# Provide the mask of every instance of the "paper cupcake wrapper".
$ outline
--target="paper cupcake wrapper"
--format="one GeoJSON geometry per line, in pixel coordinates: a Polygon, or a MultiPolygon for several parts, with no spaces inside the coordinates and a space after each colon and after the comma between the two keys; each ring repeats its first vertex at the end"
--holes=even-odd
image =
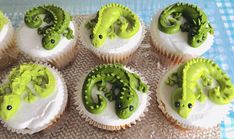
{"type": "Polygon", "coordinates": [[[160,44],[155,41],[152,37],[151,35],[151,38],[150,43],[153,47],[153,51],[154,51],[159,55],[160,59],[159,59],[161,64],[164,66],[171,66],[179,64],[184,62],[193,58],[192,56],[184,55],[180,55],[173,53],[167,51],[163,46],[163,45],[160,44]]]}
{"type": "MultiPolygon", "coordinates": [[[[0,43],[0,69],[4,69],[5,68],[9,65],[11,64],[16,60],[19,53],[19,51],[17,47],[16,48],[15,37],[14,30],[12,25],[10,24],[12,23],[7,23],[11,25],[9,25],[9,30],[7,35],[6,35],[4,40],[0,43]]],[[[11,21],[8,18],[9,22],[11,21]]]]}
{"type": "MultiPolygon", "coordinates": [[[[40,61],[49,63],[56,67],[56,68],[61,69],[68,65],[75,57],[77,55],[79,47],[78,38],[78,34],[77,25],[75,21],[73,20],[74,25],[75,29],[75,34],[73,39],[73,43],[70,43],[64,51],[56,54],[51,55],[47,57],[35,57],[27,54],[27,52],[21,51],[20,51],[22,55],[23,55],[29,59],[32,59],[34,61],[40,61]]],[[[16,44],[20,44],[18,43],[17,42],[17,38],[16,40],[16,44]]],[[[19,32],[18,30],[17,32],[19,32]]]]}
{"type": "MultiPolygon", "coordinates": [[[[76,87],[75,96],[76,94],[75,101],[75,105],[77,105],[77,108],[76,108],[79,112],[80,116],[87,122],[91,125],[93,126],[104,130],[113,131],[123,130],[128,128],[132,126],[133,125],[135,125],[137,121],[141,121],[141,118],[144,117],[146,112],[148,112],[148,106],[150,105],[150,101],[151,97],[150,96],[151,92],[149,88],[147,99],[147,103],[145,108],[143,112],[136,120],[131,122],[127,124],[119,125],[117,126],[105,125],[96,121],[95,121],[89,117],[85,114],[85,111],[88,111],[83,107],[83,103],[81,97],[81,92],[83,84],[84,81],[86,77],[91,70],[87,72],[86,72],[83,74],[84,76],[80,78],[79,82],[78,80],[78,86],[76,87]]],[[[148,82],[146,80],[140,73],[133,69],[129,67],[125,67],[128,69],[132,72],[133,72],[139,75],[144,83],[148,84],[148,82]]]]}
{"type": "MultiPolygon", "coordinates": [[[[205,130],[210,130],[215,127],[219,126],[220,123],[218,123],[212,127],[207,128],[198,126],[185,124],[180,122],[167,112],[166,107],[162,100],[161,99],[159,91],[159,89],[158,89],[160,84],[158,84],[157,87],[156,94],[156,98],[158,105],[158,107],[169,122],[177,128],[184,130],[202,130],[207,129],[205,130]]],[[[164,76],[167,72],[167,70],[164,70],[163,74],[164,76]]],[[[159,82],[162,81],[163,76],[162,75],[159,81],[159,82]]]]}
{"type": "MultiPolygon", "coordinates": [[[[59,111],[55,117],[51,118],[50,122],[46,123],[42,126],[35,129],[16,129],[9,126],[1,119],[0,120],[4,127],[8,129],[9,131],[14,132],[20,134],[33,134],[41,131],[47,128],[48,128],[57,122],[58,120],[62,115],[65,110],[67,104],[68,96],[68,92],[66,84],[64,79],[61,73],[55,68],[49,64],[41,62],[35,62],[35,64],[38,64],[46,67],[53,70],[53,72],[55,72],[61,79],[63,84],[62,84],[64,87],[64,98],[63,103],[59,111]]],[[[9,74],[4,75],[5,79],[7,78],[9,74]]],[[[30,63],[34,64],[31,62],[30,62],[30,63]]]]}
{"type": "MultiPolygon", "coordinates": [[[[136,46],[135,45],[134,49],[128,51],[123,53],[115,53],[117,54],[110,53],[106,53],[101,51],[97,49],[91,45],[87,44],[82,36],[82,34],[79,34],[80,41],[82,45],[86,48],[87,48],[96,55],[99,59],[105,63],[121,63],[125,64],[132,60],[131,59],[135,51],[138,49],[142,42],[145,36],[146,32],[145,26],[143,21],[140,19],[141,24],[142,28],[142,34],[140,39],[136,46]]],[[[90,15],[86,16],[85,15],[81,16],[78,16],[77,18],[77,22],[80,26],[78,28],[79,31],[77,32],[81,33],[81,26],[82,28],[84,23],[85,24],[89,18],[93,16],[94,15],[90,15]]]]}

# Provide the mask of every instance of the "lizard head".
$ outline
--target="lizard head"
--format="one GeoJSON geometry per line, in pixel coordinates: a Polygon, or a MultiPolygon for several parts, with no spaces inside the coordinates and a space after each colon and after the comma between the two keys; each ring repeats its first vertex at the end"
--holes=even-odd
{"type": "MultiPolygon", "coordinates": [[[[138,98],[136,94],[137,93],[133,91],[135,90],[130,90],[131,93],[129,94],[124,94],[124,95],[117,98],[115,105],[116,109],[116,113],[118,117],[122,119],[126,119],[128,118],[134,113],[138,106],[138,98]]],[[[129,92],[124,92],[127,93],[129,92]]]]}
{"type": "Polygon", "coordinates": [[[19,95],[11,94],[7,94],[3,96],[1,96],[0,103],[0,115],[1,119],[5,120],[9,120],[11,117],[15,115],[20,105],[21,99],[19,95]]]}
{"type": "Polygon", "coordinates": [[[192,110],[192,107],[194,106],[195,100],[195,96],[194,98],[192,94],[190,97],[185,97],[190,99],[182,99],[182,90],[183,89],[179,88],[175,90],[176,91],[172,93],[171,98],[171,103],[172,107],[181,117],[185,119],[188,118],[189,115],[192,110]]]}
{"type": "Polygon", "coordinates": [[[97,30],[97,32],[91,34],[90,37],[91,40],[93,45],[94,45],[94,47],[98,48],[99,46],[100,48],[101,44],[102,46],[105,41],[107,37],[107,33],[101,30],[97,30]]]}
{"type": "Polygon", "coordinates": [[[45,49],[50,50],[54,48],[58,43],[60,41],[61,35],[55,32],[52,33],[46,34],[45,34],[42,39],[42,44],[45,49]]]}

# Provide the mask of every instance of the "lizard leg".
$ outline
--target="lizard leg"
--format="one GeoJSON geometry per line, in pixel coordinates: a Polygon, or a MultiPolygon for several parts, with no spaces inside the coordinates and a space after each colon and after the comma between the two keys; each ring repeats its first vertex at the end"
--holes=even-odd
{"type": "Polygon", "coordinates": [[[111,25],[109,29],[108,34],[107,34],[110,39],[112,39],[116,37],[118,35],[115,33],[115,29],[114,25],[115,24],[111,25]]]}
{"type": "Polygon", "coordinates": [[[168,78],[165,83],[170,86],[173,86],[179,83],[178,79],[177,72],[173,73],[168,77],[168,78]]]}
{"type": "Polygon", "coordinates": [[[129,22],[128,24],[128,21],[124,18],[119,18],[119,22],[118,20],[119,24],[119,31],[121,32],[127,30],[129,22]]]}
{"type": "Polygon", "coordinates": [[[204,102],[206,100],[206,96],[201,88],[202,87],[197,86],[197,90],[195,94],[196,99],[201,102],[204,102]]]}
{"type": "Polygon", "coordinates": [[[172,15],[173,18],[177,20],[179,20],[179,19],[182,15],[182,13],[180,12],[174,12],[172,15]]]}
{"type": "Polygon", "coordinates": [[[96,83],[96,85],[99,91],[107,91],[106,87],[106,83],[103,79],[102,81],[96,83]]]}
{"type": "Polygon", "coordinates": [[[68,39],[70,40],[70,39],[74,38],[73,31],[73,30],[68,27],[64,32],[63,35],[64,36],[68,39]]]}
{"type": "Polygon", "coordinates": [[[38,99],[37,98],[33,93],[30,88],[26,87],[26,93],[24,97],[24,101],[30,103],[34,102],[38,99]]]}
{"type": "Polygon", "coordinates": [[[206,87],[211,85],[213,81],[212,78],[211,78],[206,75],[202,75],[201,78],[203,87],[206,87]]]}

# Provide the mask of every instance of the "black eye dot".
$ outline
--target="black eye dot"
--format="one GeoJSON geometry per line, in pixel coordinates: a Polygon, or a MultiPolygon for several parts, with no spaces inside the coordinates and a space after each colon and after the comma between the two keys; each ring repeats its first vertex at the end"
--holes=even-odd
{"type": "Polygon", "coordinates": [[[129,108],[130,111],[133,111],[134,110],[134,106],[130,105],[129,108]]]}
{"type": "Polygon", "coordinates": [[[188,108],[192,109],[190,108],[192,108],[192,104],[190,102],[188,105],[188,108]]]}
{"type": "Polygon", "coordinates": [[[90,39],[93,39],[93,34],[91,34],[90,37],[90,39]]]}
{"type": "Polygon", "coordinates": [[[10,106],[9,104],[7,107],[7,110],[11,110],[12,108],[11,104],[10,106]]]}
{"type": "Polygon", "coordinates": [[[52,44],[56,42],[55,41],[54,39],[51,39],[51,42],[52,44]]]}
{"type": "Polygon", "coordinates": [[[178,107],[176,108],[180,107],[180,102],[176,101],[175,103],[175,107],[178,107]]]}
{"type": "Polygon", "coordinates": [[[101,35],[99,35],[99,38],[102,39],[104,37],[101,35]]]}

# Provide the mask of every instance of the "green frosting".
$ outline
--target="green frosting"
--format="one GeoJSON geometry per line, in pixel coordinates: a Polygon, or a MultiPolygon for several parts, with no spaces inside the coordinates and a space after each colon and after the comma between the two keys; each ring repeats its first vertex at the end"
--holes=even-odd
{"type": "Polygon", "coordinates": [[[138,103],[139,99],[137,94],[136,91],[137,90],[141,92],[147,92],[148,88],[148,86],[144,83],[142,81],[139,76],[133,73],[129,72],[124,69],[123,65],[115,64],[109,64],[107,65],[102,65],[97,67],[88,74],[84,82],[82,90],[82,97],[83,103],[85,107],[90,113],[97,114],[101,113],[106,107],[107,103],[106,97],[109,101],[115,101],[115,108],[117,116],[121,119],[126,119],[130,117],[135,111],[138,107],[138,103]],[[97,86],[99,91],[103,92],[105,96],[99,95],[97,95],[98,101],[96,102],[93,100],[92,95],[92,90],[94,86],[97,86]],[[112,84],[112,85],[111,89],[107,89],[106,84],[108,83],[112,84]],[[116,90],[120,91],[116,93],[116,90]]]}
{"type": "Polygon", "coordinates": [[[52,72],[46,67],[40,65],[34,64],[23,64],[18,67],[13,69],[10,73],[8,77],[8,81],[0,87],[0,117],[4,120],[8,120],[13,116],[15,115],[19,107],[20,107],[21,101],[26,101],[24,102],[30,103],[34,102],[39,98],[45,98],[49,96],[53,93],[55,89],[56,81],[54,76],[52,72]]]}
{"type": "Polygon", "coordinates": [[[104,6],[99,10],[96,16],[96,17],[86,24],[87,29],[91,29],[91,33],[90,38],[94,47],[100,47],[105,41],[107,37],[111,38],[111,39],[116,37],[117,36],[118,36],[125,39],[130,38],[137,33],[140,27],[140,21],[137,15],[133,13],[130,9],[122,5],[116,3],[112,3],[104,6]]]}
{"type": "Polygon", "coordinates": [[[73,32],[69,27],[70,22],[73,18],[68,13],[61,8],[57,6],[53,5],[45,5],[33,8],[26,12],[24,20],[26,25],[31,28],[38,28],[38,34],[42,36],[42,45],[45,49],[49,50],[54,48],[57,45],[61,38],[61,36],[65,36],[66,38],[70,40],[70,39],[74,38],[73,33],[73,32]],[[42,18],[42,15],[44,15],[44,18],[42,18]]]}
{"type": "Polygon", "coordinates": [[[172,93],[171,98],[171,104],[174,110],[183,118],[187,118],[189,115],[192,109],[195,104],[196,100],[203,102],[205,101],[207,97],[215,104],[222,105],[230,103],[234,97],[234,87],[229,77],[222,70],[219,66],[212,61],[207,59],[201,58],[196,58],[191,60],[180,66],[176,73],[174,73],[170,76],[166,82],[166,84],[172,86],[176,85],[179,87],[172,93]],[[215,87],[213,87],[214,81],[217,83],[215,87]],[[208,90],[206,95],[203,90],[208,90]]]}
{"type": "Polygon", "coordinates": [[[5,24],[7,24],[9,22],[7,18],[5,16],[1,10],[0,13],[0,29],[1,31],[5,24]]]}
{"type": "Polygon", "coordinates": [[[213,34],[214,34],[214,30],[208,21],[208,19],[205,13],[199,8],[196,5],[184,3],[178,3],[180,2],[170,5],[170,6],[163,10],[159,18],[158,22],[158,26],[161,31],[168,34],[173,34],[178,32],[179,31],[188,32],[188,44],[193,47],[198,47],[207,39],[208,33],[213,34]],[[182,17],[186,19],[186,22],[182,24],[180,20],[182,17]]]}

